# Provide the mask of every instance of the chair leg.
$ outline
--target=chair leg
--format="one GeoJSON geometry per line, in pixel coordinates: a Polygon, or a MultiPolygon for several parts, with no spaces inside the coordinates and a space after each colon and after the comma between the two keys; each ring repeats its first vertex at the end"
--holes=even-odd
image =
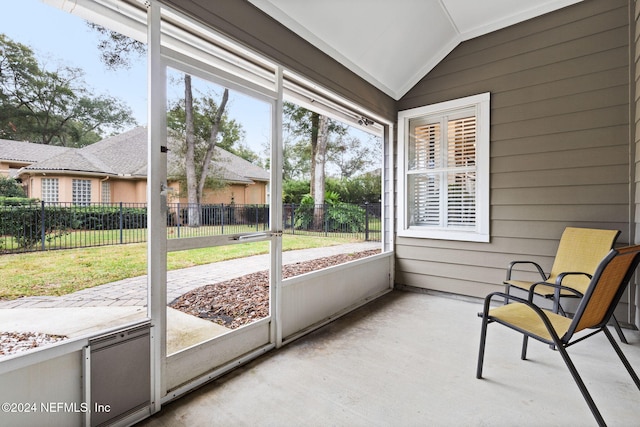
{"type": "Polygon", "coordinates": [[[556,343],[556,347],[561,355],[570,372],[589,407],[599,426],[606,427],[606,424],[596,405],[588,391],[575,366],[569,356],[564,346],[560,343],[556,343]]]}
{"type": "MultiPolygon", "coordinates": [[[[510,295],[510,289],[511,285],[509,284],[505,284],[505,291],[504,291],[506,295],[510,295]]],[[[508,298],[506,296],[504,299],[504,303],[506,306],[509,302],[508,298]]]]}
{"type": "Polygon", "coordinates": [[[621,328],[619,323],[615,317],[615,315],[612,315],[611,320],[612,324],[618,335],[621,342],[625,344],[629,344],[621,328]]]}
{"type": "Polygon", "coordinates": [[[480,339],[480,343],[478,359],[477,368],[476,378],[480,379],[482,378],[483,362],[485,350],[486,338],[487,327],[488,323],[487,315],[485,312],[482,318],[482,322],[480,339]]]}
{"type": "Polygon", "coordinates": [[[612,346],[633,380],[638,389],[640,390],[640,380],[638,376],[635,372],[628,360],[613,337],[613,336],[606,326],[602,328],[602,329],[605,334],[609,340],[612,346]]]}
{"type": "Polygon", "coordinates": [[[528,337],[527,335],[523,335],[523,340],[521,354],[521,358],[522,360],[526,360],[527,349],[528,345],[528,337]]]}

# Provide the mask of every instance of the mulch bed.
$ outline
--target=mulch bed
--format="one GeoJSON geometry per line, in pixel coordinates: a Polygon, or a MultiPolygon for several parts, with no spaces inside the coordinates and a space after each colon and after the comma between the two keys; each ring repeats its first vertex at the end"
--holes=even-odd
{"type": "Polygon", "coordinates": [[[6,356],[29,350],[46,344],[51,344],[66,339],[66,336],[43,334],[45,333],[21,332],[0,332],[0,356],[6,356]]]}
{"type": "MultiPolygon", "coordinates": [[[[212,321],[228,328],[234,329],[269,315],[269,282],[268,271],[262,271],[215,284],[208,285],[192,290],[169,303],[169,307],[176,309],[188,314],[212,321]]],[[[320,258],[310,261],[284,265],[282,274],[284,279],[324,268],[341,264],[380,253],[380,250],[371,250],[356,253],[344,254],[320,258]]]]}

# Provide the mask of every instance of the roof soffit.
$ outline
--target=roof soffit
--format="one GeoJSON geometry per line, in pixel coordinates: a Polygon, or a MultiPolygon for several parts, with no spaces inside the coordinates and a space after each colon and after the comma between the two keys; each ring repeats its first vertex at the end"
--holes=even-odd
{"type": "Polygon", "coordinates": [[[406,0],[387,1],[383,0],[326,0],[311,2],[302,2],[298,0],[248,0],[253,4],[382,91],[397,100],[407,92],[461,42],[576,3],[583,0],[540,0],[533,2],[529,0],[406,0]]]}

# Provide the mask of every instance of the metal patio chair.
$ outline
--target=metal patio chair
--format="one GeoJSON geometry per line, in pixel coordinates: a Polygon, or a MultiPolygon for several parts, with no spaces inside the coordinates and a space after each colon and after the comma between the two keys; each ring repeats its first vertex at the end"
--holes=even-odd
{"type": "MultiPolygon", "coordinates": [[[[599,263],[607,254],[613,246],[620,233],[620,230],[613,230],[567,227],[562,234],[550,274],[546,275],[540,265],[532,261],[514,261],[509,264],[505,282],[505,293],[509,294],[512,287],[528,291],[536,283],[535,294],[553,301],[554,312],[564,314],[564,310],[560,302],[561,298],[581,298],[589,284],[590,277],[596,269],[599,263]],[[541,278],[539,282],[512,279],[513,267],[520,264],[530,264],[536,268],[541,278]],[[587,273],[584,275],[566,275],[565,272],[576,272],[587,273]],[[545,284],[555,284],[564,286],[573,290],[564,289],[545,284]]],[[[616,318],[613,315],[611,321],[621,341],[626,345],[627,341],[616,318]]]]}
{"type": "MultiPolygon", "coordinates": [[[[482,379],[483,363],[485,350],[487,326],[491,323],[498,323],[524,334],[521,355],[522,360],[526,359],[527,346],[529,337],[555,347],[563,359],[599,425],[606,425],[600,413],[568,354],[566,348],[584,340],[600,332],[604,333],[640,391],[640,380],[608,329],[606,325],[623,293],[640,260],[640,245],[610,251],[596,269],[573,317],[569,318],[540,307],[533,303],[534,287],[526,299],[500,292],[491,293],[485,298],[483,312],[478,315],[482,317],[481,337],[476,376],[482,379]],[[493,298],[507,298],[511,303],[493,308],[489,307],[493,298]]],[[[552,285],[564,289],[570,289],[559,285],[552,285]]]]}

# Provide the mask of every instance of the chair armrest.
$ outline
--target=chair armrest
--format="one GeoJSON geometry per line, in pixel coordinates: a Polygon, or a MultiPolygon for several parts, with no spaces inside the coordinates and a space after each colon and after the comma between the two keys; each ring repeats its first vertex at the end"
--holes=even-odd
{"type": "MultiPolygon", "coordinates": [[[[560,282],[563,280],[559,277],[556,283],[542,281],[532,284],[529,290],[529,294],[528,301],[532,302],[535,292],[535,288],[539,285],[547,286],[555,288],[554,297],[556,300],[559,296],[560,290],[566,290],[581,298],[582,294],[576,290],[570,287],[561,285],[560,282]]],[[[560,275],[579,274],[586,274],[584,273],[563,273],[560,275]]]]}
{"type": "MultiPolygon", "coordinates": [[[[554,342],[558,343],[562,342],[553,326],[549,318],[541,308],[535,304],[525,299],[501,292],[494,292],[487,295],[484,301],[483,312],[477,315],[481,317],[487,317],[490,309],[490,304],[493,297],[499,297],[505,300],[512,300],[527,306],[535,312],[541,320],[552,337],[554,342]]],[[[545,282],[537,282],[541,284],[545,282]]],[[[489,319],[487,320],[491,321],[493,320],[489,319]]]]}
{"type": "MultiPolygon", "coordinates": [[[[489,294],[485,297],[484,302],[483,313],[477,313],[481,317],[489,312],[491,300],[495,297],[501,297],[505,302],[505,306],[507,300],[516,302],[524,304],[532,308],[537,312],[540,312],[546,319],[546,316],[540,307],[539,307],[531,301],[526,300],[526,299],[502,292],[497,291],[489,294]]],[[[543,282],[537,282],[541,284],[545,282],[543,282]]]]}
{"type": "Polygon", "coordinates": [[[592,275],[587,273],[581,272],[564,272],[559,274],[556,280],[556,284],[561,285],[562,285],[562,282],[566,276],[573,275],[583,275],[590,279],[592,278],[592,275]]]}
{"type": "Polygon", "coordinates": [[[511,280],[512,270],[515,265],[520,264],[530,264],[534,266],[538,271],[543,281],[547,279],[548,277],[544,272],[540,265],[532,261],[513,261],[509,263],[507,271],[507,275],[506,280],[511,280]]]}
{"type": "Polygon", "coordinates": [[[482,317],[487,314],[490,308],[490,304],[493,297],[499,296],[504,298],[504,304],[509,303],[506,301],[512,301],[529,304],[529,302],[523,298],[502,292],[492,292],[485,297],[484,302],[483,312],[478,312],[478,317],[482,317]]]}

